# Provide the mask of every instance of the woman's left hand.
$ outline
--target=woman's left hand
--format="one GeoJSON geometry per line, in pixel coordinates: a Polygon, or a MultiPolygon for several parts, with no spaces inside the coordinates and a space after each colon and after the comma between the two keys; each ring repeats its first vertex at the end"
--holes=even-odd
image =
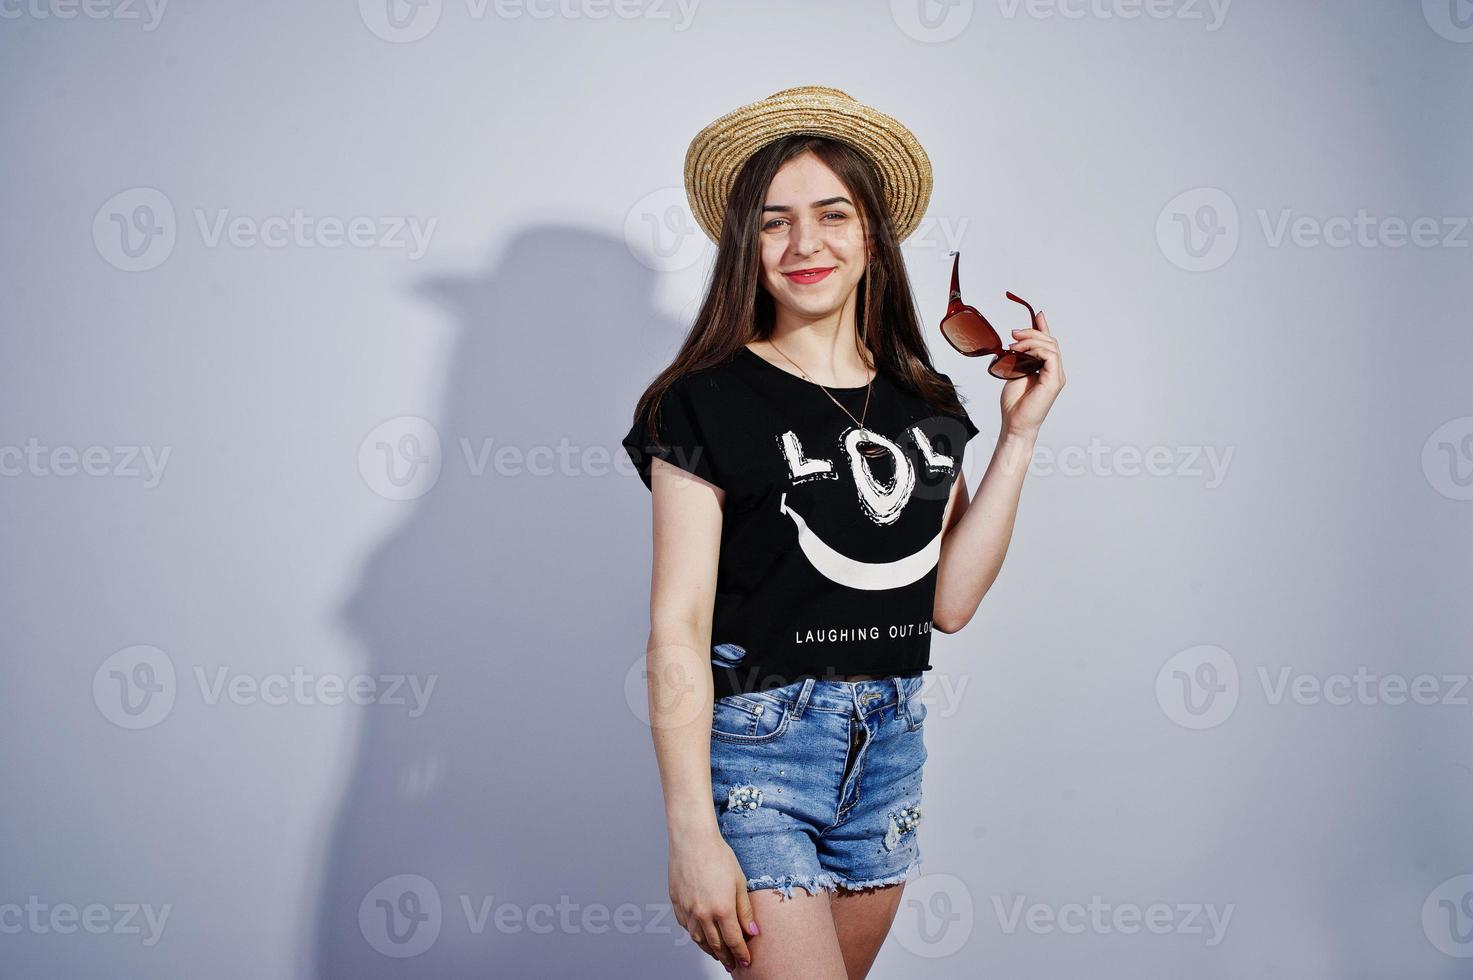
{"type": "Polygon", "coordinates": [[[1044,360],[1044,367],[1035,374],[1009,380],[1004,384],[1001,395],[1002,427],[1004,432],[1036,437],[1044,419],[1065,382],[1062,360],[1057,339],[1052,335],[1043,311],[1039,310],[1035,316],[1033,329],[1013,329],[1014,342],[1006,349],[1025,352],[1044,360]]]}

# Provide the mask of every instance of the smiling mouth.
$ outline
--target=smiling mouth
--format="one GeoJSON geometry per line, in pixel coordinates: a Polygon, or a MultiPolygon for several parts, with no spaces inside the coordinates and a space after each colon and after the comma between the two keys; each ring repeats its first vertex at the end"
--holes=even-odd
{"type": "Polygon", "coordinates": [[[828,276],[835,269],[829,268],[800,270],[784,274],[791,282],[802,284],[811,284],[819,282],[828,276]]]}
{"type": "Polygon", "coordinates": [[[830,580],[855,589],[880,590],[904,587],[922,578],[937,564],[943,536],[941,531],[927,544],[912,554],[891,562],[877,563],[862,562],[844,555],[826,543],[813,531],[796,511],[787,507],[784,492],[780,497],[779,510],[790,517],[797,527],[799,545],[813,567],[830,580]]]}

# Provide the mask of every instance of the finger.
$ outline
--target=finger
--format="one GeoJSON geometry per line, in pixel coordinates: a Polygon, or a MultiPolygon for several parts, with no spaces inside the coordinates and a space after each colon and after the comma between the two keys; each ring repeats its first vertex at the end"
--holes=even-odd
{"type": "Polygon", "coordinates": [[[702,925],[703,933],[710,953],[729,969],[734,965],[731,955],[721,938],[719,928],[713,919],[705,919],[702,925]]]}
{"type": "Polygon", "coordinates": [[[724,943],[731,953],[735,961],[748,965],[750,964],[751,956],[745,941],[741,927],[738,922],[735,914],[728,914],[721,917],[718,921],[724,943]]]}
{"type": "Polygon", "coordinates": [[[1052,339],[1052,335],[1042,330],[1034,328],[1015,328],[1010,332],[1016,337],[1020,339],[1027,337],[1048,337],[1052,339]]]}
{"type": "Polygon", "coordinates": [[[1011,345],[1006,349],[1028,352],[1040,356],[1052,355],[1056,356],[1060,353],[1056,343],[1046,339],[1038,340],[1024,340],[1011,345]]]}
{"type": "Polygon", "coordinates": [[[753,936],[759,934],[754,910],[749,893],[743,886],[739,891],[737,901],[737,911],[739,923],[743,926],[744,932],[753,936]]]}
{"type": "Polygon", "coordinates": [[[706,941],[698,918],[693,913],[677,912],[677,920],[690,937],[693,943],[709,953],[706,941]]]}
{"type": "Polygon", "coordinates": [[[1042,330],[1044,333],[1051,334],[1051,330],[1041,308],[1036,314],[1035,319],[1037,323],[1038,329],[1042,330]]]}
{"type": "Polygon", "coordinates": [[[1056,347],[1049,346],[1048,341],[1023,341],[1007,349],[1028,354],[1039,359],[1044,363],[1040,373],[1045,376],[1052,375],[1062,377],[1062,362],[1059,352],[1056,347]]]}

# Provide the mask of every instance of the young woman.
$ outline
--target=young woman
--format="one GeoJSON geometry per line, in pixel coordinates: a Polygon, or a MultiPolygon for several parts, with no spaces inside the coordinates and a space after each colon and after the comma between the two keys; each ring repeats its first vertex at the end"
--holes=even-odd
{"type": "Polygon", "coordinates": [[[719,247],[711,286],[680,353],[641,396],[624,445],[652,494],[654,547],[648,668],[651,721],[666,807],[670,895],[678,920],[700,947],[740,976],[851,978],[866,976],[894,918],[905,880],[918,868],[925,705],[918,699],[932,631],[955,632],[968,622],[998,573],[1009,542],[1023,477],[1041,424],[1065,380],[1058,346],[1040,310],[1031,328],[1013,331],[1011,350],[1042,359],[1043,369],[1003,385],[1001,432],[977,495],[970,501],[961,470],[966,441],[977,432],[947,376],[933,369],[898,246],[921,219],[931,188],[929,160],[901,124],[834,89],[809,86],[785,91],[721,117],[697,135],[686,158],[686,186],[697,220],[719,247]]]}

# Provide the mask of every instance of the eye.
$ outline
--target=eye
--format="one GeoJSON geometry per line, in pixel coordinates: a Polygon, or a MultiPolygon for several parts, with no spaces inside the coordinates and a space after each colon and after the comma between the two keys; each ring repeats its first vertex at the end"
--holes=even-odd
{"type": "MultiPolygon", "coordinates": [[[[822,215],[823,219],[835,218],[841,221],[847,220],[849,217],[848,213],[837,211],[830,211],[822,215]]],[[[777,227],[781,223],[787,220],[783,218],[775,218],[768,221],[762,225],[762,231],[771,230],[777,227]]]]}

